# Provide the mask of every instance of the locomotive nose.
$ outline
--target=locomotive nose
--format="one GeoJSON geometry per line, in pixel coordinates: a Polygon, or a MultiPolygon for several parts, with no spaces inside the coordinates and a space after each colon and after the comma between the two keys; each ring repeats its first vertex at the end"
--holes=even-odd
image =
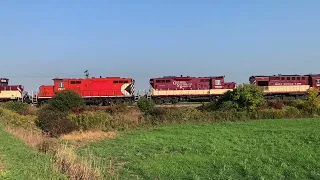
{"type": "Polygon", "coordinates": [[[134,94],[134,84],[132,83],[128,85],[125,89],[125,91],[129,93],[130,95],[134,94]]]}

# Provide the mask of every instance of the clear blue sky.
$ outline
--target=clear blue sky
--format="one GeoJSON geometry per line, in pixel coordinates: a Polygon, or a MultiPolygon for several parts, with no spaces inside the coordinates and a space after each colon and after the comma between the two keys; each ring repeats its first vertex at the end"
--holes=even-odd
{"type": "Polygon", "coordinates": [[[248,82],[249,76],[258,74],[262,75],[308,73],[320,73],[320,0],[299,1],[295,0],[154,0],[103,0],[83,1],[79,0],[33,1],[9,0],[0,2],[0,56],[1,66],[0,77],[9,77],[12,84],[24,84],[28,90],[34,90],[42,84],[52,84],[52,78],[57,76],[62,77],[82,76],[84,70],[88,69],[92,76],[114,76],[131,77],[136,80],[136,89],[144,89],[149,87],[148,82],[149,78],[168,75],[210,76],[226,75],[227,81],[248,82]]]}

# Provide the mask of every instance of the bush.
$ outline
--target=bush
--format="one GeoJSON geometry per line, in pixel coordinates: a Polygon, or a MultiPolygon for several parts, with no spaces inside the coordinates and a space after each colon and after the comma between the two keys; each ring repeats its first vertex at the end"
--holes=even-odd
{"type": "Polygon", "coordinates": [[[291,106],[286,106],[285,109],[285,117],[288,118],[299,118],[303,117],[303,116],[299,109],[295,107],[291,106]]]}
{"type": "Polygon", "coordinates": [[[285,106],[283,101],[278,101],[280,100],[276,101],[269,101],[268,104],[269,107],[275,109],[283,109],[284,107],[285,106]]]}
{"type": "Polygon", "coordinates": [[[25,103],[14,101],[10,101],[12,102],[7,102],[3,104],[3,107],[7,109],[11,110],[19,114],[24,115],[28,114],[29,110],[29,105],[25,103]]]}
{"type": "Polygon", "coordinates": [[[55,111],[51,109],[50,110],[50,106],[45,106],[39,111],[37,124],[40,129],[52,137],[58,137],[63,134],[66,134],[78,129],[76,125],[70,120],[67,117],[68,113],[66,112],[55,111]]]}
{"type": "MultiPolygon", "coordinates": [[[[68,115],[68,119],[69,119],[81,130],[100,130],[105,131],[122,130],[135,127],[143,124],[143,122],[134,120],[138,117],[133,117],[133,112],[129,111],[126,113],[117,114],[111,115],[108,113],[104,111],[86,111],[80,114],[72,114],[68,115]]],[[[138,116],[138,114],[135,115],[138,116]]]]}
{"type": "Polygon", "coordinates": [[[65,90],[58,93],[49,101],[49,105],[54,111],[69,112],[73,111],[77,111],[81,109],[84,109],[85,105],[85,103],[82,97],[77,93],[71,90],[65,90]]]}
{"type": "Polygon", "coordinates": [[[19,114],[11,110],[2,108],[0,106],[0,122],[8,125],[25,127],[26,128],[33,128],[35,124],[36,120],[36,116],[32,115],[28,115],[22,116],[19,114]]]}
{"type": "Polygon", "coordinates": [[[141,98],[140,98],[137,103],[138,106],[141,111],[148,114],[152,112],[153,110],[154,112],[155,106],[155,102],[154,104],[153,100],[145,98],[145,97],[141,98]]]}
{"type": "Polygon", "coordinates": [[[125,104],[115,104],[117,105],[113,105],[106,108],[106,112],[107,112],[113,115],[119,113],[124,113],[128,112],[128,108],[129,109],[127,105],[125,104]]]}
{"type": "Polygon", "coordinates": [[[241,111],[245,110],[247,111],[251,111],[255,110],[264,104],[264,95],[262,89],[254,85],[250,84],[243,84],[245,85],[240,85],[233,90],[234,91],[229,91],[225,93],[223,97],[218,100],[217,105],[220,109],[235,109],[241,111]]]}

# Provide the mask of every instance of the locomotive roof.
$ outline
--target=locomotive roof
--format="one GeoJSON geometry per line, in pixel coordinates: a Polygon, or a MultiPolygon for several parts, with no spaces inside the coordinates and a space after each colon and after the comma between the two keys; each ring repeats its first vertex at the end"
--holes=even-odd
{"type": "Polygon", "coordinates": [[[277,75],[253,75],[250,77],[280,77],[295,76],[320,76],[320,74],[303,74],[305,75],[299,74],[301,75],[297,74],[290,74],[292,75],[288,74],[279,74],[277,75]]]}
{"type": "Polygon", "coordinates": [[[165,76],[161,77],[153,78],[154,79],[159,79],[168,78],[166,79],[175,78],[223,78],[226,76],[213,76],[199,77],[185,76],[165,76]]]}
{"type": "Polygon", "coordinates": [[[100,79],[132,79],[130,78],[115,77],[103,77],[99,76],[101,77],[92,77],[87,79],[85,78],[55,78],[52,80],[85,80],[100,79]]]}
{"type": "Polygon", "coordinates": [[[277,75],[253,75],[250,77],[274,77],[289,76],[309,76],[307,75],[302,75],[294,74],[290,75],[288,74],[282,75],[284,74],[279,74],[277,75]]]}

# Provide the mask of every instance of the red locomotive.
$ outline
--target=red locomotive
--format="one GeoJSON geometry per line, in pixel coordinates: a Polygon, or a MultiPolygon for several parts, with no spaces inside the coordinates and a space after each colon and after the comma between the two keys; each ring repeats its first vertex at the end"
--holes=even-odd
{"type": "Polygon", "coordinates": [[[224,82],[224,76],[208,77],[192,77],[188,76],[184,77],[182,76],[178,77],[174,76],[165,76],[163,77],[150,79],[150,84],[151,98],[157,103],[172,103],[194,101],[212,101],[223,95],[226,92],[235,88],[236,84],[235,82],[224,82]]]}
{"type": "Polygon", "coordinates": [[[305,99],[307,94],[310,87],[316,88],[320,90],[320,74],[311,74],[307,75],[285,75],[263,76],[251,76],[249,79],[250,83],[262,87],[265,94],[265,98],[268,99],[305,99]]]}
{"type": "Polygon", "coordinates": [[[91,104],[110,104],[120,102],[132,102],[134,99],[134,80],[130,78],[112,77],[108,77],[102,78],[104,77],[96,78],[92,77],[92,78],[81,79],[57,78],[53,79],[55,85],[51,86],[40,86],[38,95],[38,99],[39,103],[40,103],[51,98],[60,91],[65,90],[72,90],[78,93],[85,99],[86,103],[91,104]]]}

